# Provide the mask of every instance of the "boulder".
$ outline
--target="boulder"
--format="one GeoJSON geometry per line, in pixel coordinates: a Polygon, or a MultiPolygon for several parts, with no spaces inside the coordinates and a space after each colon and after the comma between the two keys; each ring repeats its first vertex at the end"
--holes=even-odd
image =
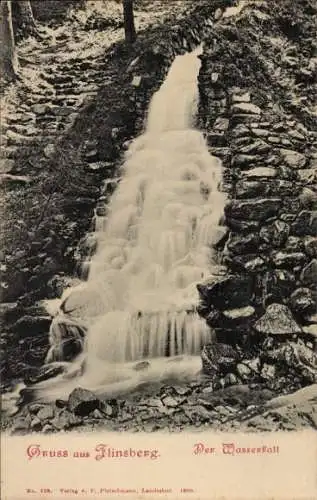
{"type": "Polygon", "coordinates": [[[70,412],[74,413],[75,415],[84,416],[88,415],[96,409],[102,408],[102,403],[96,395],[92,392],[88,390],[81,388],[75,388],[71,393],[69,397],[67,406],[70,412]]]}
{"type": "Polygon", "coordinates": [[[294,319],[290,310],[287,306],[278,303],[274,303],[269,305],[266,310],[265,314],[255,323],[254,327],[257,332],[261,334],[268,335],[286,335],[299,334],[303,331],[301,329],[294,319]]]}
{"type": "Polygon", "coordinates": [[[233,219],[252,220],[259,221],[263,221],[277,214],[279,211],[281,204],[281,198],[260,198],[262,199],[250,200],[233,200],[225,207],[225,211],[226,217],[233,219]]]}
{"type": "Polygon", "coordinates": [[[249,305],[253,294],[253,279],[249,276],[228,275],[230,276],[209,279],[202,283],[197,285],[197,288],[203,303],[209,306],[213,305],[221,310],[243,307],[249,305]]]}

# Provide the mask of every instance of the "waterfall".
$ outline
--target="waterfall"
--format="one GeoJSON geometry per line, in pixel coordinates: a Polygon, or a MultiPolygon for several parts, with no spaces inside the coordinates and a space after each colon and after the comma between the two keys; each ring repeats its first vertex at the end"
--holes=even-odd
{"type": "MultiPolygon", "coordinates": [[[[85,367],[81,385],[98,387],[111,379],[115,382],[129,377],[127,370],[119,377],[118,366],[130,367],[132,362],[148,359],[157,367],[157,359],[185,356],[198,355],[203,344],[211,340],[211,332],[196,311],[198,300],[197,283],[211,275],[216,265],[211,247],[222,229],[219,225],[225,202],[225,194],[219,191],[222,169],[221,161],[209,154],[203,135],[193,128],[198,99],[197,79],[200,66],[199,49],[193,52],[176,57],[164,82],[151,100],[145,132],[131,144],[122,167],[122,179],[112,197],[105,217],[99,217],[96,226],[97,250],[92,260],[87,283],[71,292],[65,301],[67,308],[88,325],[84,351],[85,367]]],[[[63,322],[63,317],[58,315],[55,321],[54,338],[56,343],[58,321],[63,322]]],[[[165,364],[165,372],[173,364],[165,364]]],[[[194,371],[199,368],[196,361],[194,371]]],[[[161,368],[154,373],[161,373],[161,368]]]]}

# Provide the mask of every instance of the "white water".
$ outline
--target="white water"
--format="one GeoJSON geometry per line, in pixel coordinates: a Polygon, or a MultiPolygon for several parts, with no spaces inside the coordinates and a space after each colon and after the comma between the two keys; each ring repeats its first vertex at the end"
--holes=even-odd
{"type": "MultiPolygon", "coordinates": [[[[96,390],[114,384],[128,388],[147,380],[157,380],[171,376],[183,377],[196,375],[200,369],[199,353],[203,344],[211,340],[211,332],[195,311],[198,300],[197,283],[216,272],[217,267],[212,254],[212,245],[223,229],[219,225],[225,202],[225,195],[218,190],[221,179],[221,162],[209,154],[203,135],[193,127],[198,95],[197,78],[200,66],[199,50],[176,58],[165,81],[151,101],[146,132],[134,141],[127,152],[122,174],[123,178],[112,198],[107,217],[97,219],[98,250],[93,258],[87,284],[75,289],[66,300],[67,307],[89,325],[84,354],[79,360],[85,359],[83,375],[78,376],[74,362],[72,372],[55,380],[39,385],[55,396],[62,381],[64,391],[80,385],[96,390]],[[150,365],[141,371],[134,370],[135,360],[150,359],[150,365]],[[178,356],[177,363],[166,357],[178,356]]],[[[54,345],[58,344],[58,323],[66,319],[61,315],[54,320],[54,345]]]]}

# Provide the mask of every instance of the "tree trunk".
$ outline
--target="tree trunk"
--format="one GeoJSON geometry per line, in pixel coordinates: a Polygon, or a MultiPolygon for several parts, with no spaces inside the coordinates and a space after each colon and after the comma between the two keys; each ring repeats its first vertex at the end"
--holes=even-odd
{"type": "Polygon", "coordinates": [[[32,6],[31,5],[30,0],[14,0],[15,8],[16,6],[15,12],[16,18],[15,18],[18,27],[21,31],[21,36],[37,35],[37,30],[33,14],[32,6]]]}
{"type": "Polygon", "coordinates": [[[133,0],[123,0],[124,25],[126,42],[130,44],[134,43],[136,39],[136,33],[134,21],[133,4],[133,0]]]}
{"type": "Polygon", "coordinates": [[[1,74],[4,80],[11,81],[15,79],[17,75],[18,63],[15,51],[15,45],[13,28],[12,21],[12,15],[11,0],[5,0],[0,2],[0,68],[1,74]]]}

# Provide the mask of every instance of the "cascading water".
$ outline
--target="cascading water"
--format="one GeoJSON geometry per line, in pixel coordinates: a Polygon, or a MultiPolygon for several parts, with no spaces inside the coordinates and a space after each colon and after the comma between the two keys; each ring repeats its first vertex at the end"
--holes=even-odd
{"type": "MultiPolygon", "coordinates": [[[[97,219],[98,250],[92,260],[88,283],[72,292],[66,300],[67,306],[89,325],[84,348],[84,372],[75,384],[95,389],[109,383],[126,379],[131,380],[131,361],[150,359],[151,369],[145,370],[148,378],[171,372],[178,363],[171,363],[173,356],[183,355],[181,373],[199,370],[200,364],[198,355],[203,344],[211,340],[211,332],[195,310],[198,302],[197,283],[211,275],[216,267],[211,248],[222,229],[219,225],[225,202],[225,195],[219,191],[221,176],[221,162],[209,154],[203,135],[193,127],[198,95],[197,78],[200,66],[199,50],[175,58],[165,81],[153,98],[150,106],[146,131],[130,145],[123,167],[123,177],[111,200],[107,217],[97,219]],[[195,362],[191,364],[192,355],[196,355],[195,362]],[[157,361],[165,357],[164,364],[157,361]]],[[[53,322],[54,342],[59,343],[59,323],[65,323],[65,317],[59,314],[53,322]]]]}

